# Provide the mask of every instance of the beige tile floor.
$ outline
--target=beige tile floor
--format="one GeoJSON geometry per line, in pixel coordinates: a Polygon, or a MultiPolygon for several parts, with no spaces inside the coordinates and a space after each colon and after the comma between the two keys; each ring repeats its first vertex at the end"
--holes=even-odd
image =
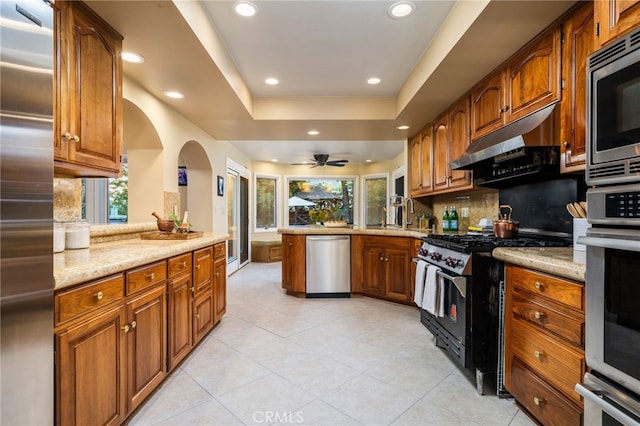
{"type": "Polygon", "coordinates": [[[466,371],[458,369],[433,342],[429,333],[421,324],[416,308],[365,298],[339,299],[300,299],[286,296],[281,288],[281,263],[263,264],[253,262],[228,278],[228,310],[220,323],[129,421],[131,425],[246,425],[292,424],[311,425],[505,425],[517,426],[534,424],[517,408],[512,399],[502,399],[492,395],[479,396],[466,371]]]}

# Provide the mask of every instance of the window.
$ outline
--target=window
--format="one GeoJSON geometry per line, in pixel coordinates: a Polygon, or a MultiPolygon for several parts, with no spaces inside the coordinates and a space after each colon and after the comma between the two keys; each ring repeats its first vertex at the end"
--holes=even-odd
{"type": "Polygon", "coordinates": [[[329,220],[344,220],[349,224],[354,224],[354,201],[355,179],[351,177],[327,178],[301,178],[287,178],[289,200],[288,204],[289,208],[288,225],[306,225],[314,223],[322,223],[329,220]]]}
{"type": "Polygon", "coordinates": [[[255,209],[256,213],[255,224],[256,231],[275,231],[278,225],[278,190],[279,178],[275,176],[261,175],[256,175],[255,180],[255,209]]]}
{"type": "MultiPolygon", "coordinates": [[[[365,226],[380,225],[383,220],[383,207],[387,209],[388,189],[388,178],[386,174],[382,175],[377,175],[363,176],[363,194],[364,216],[365,226]]],[[[384,221],[387,222],[388,216],[385,211],[384,216],[384,221]]]]}
{"type": "Polygon", "coordinates": [[[112,178],[83,178],[82,193],[82,217],[92,224],[126,223],[128,219],[128,163],[124,162],[122,166],[122,176],[116,179],[112,178]]]}

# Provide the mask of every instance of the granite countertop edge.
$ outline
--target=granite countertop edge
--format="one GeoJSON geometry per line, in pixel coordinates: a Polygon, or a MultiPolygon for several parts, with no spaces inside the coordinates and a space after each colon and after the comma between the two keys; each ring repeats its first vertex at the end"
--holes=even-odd
{"type": "Polygon", "coordinates": [[[281,234],[292,234],[303,235],[312,234],[316,235],[320,234],[325,235],[370,235],[393,236],[420,238],[428,235],[430,231],[410,228],[406,229],[390,227],[388,228],[365,228],[352,226],[339,228],[340,227],[335,227],[312,226],[313,227],[285,228],[278,228],[277,232],[281,234]]]}
{"type": "Polygon", "coordinates": [[[183,240],[150,240],[135,238],[107,242],[93,243],[86,249],[67,250],[63,252],[54,254],[54,292],[72,286],[104,277],[150,263],[219,243],[228,240],[229,236],[225,234],[216,234],[209,232],[205,232],[202,237],[183,240]]]}
{"type": "Polygon", "coordinates": [[[585,252],[575,250],[571,247],[562,247],[504,248],[500,247],[492,250],[492,256],[497,259],[508,263],[532,269],[584,283],[586,270],[585,263],[585,252]]]}

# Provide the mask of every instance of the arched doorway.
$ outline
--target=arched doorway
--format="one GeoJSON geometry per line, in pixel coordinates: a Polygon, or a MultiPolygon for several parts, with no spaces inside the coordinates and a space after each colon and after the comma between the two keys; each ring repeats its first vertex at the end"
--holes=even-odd
{"type": "Polygon", "coordinates": [[[204,231],[213,231],[213,199],[216,186],[214,179],[210,162],[205,150],[199,142],[191,140],[187,142],[180,151],[178,165],[184,167],[186,174],[186,184],[179,187],[181,211],[179,215],[183,216],[184,210],[188,210],[189,214],[189,221],[193,226],[195,230],[204,231]]]}

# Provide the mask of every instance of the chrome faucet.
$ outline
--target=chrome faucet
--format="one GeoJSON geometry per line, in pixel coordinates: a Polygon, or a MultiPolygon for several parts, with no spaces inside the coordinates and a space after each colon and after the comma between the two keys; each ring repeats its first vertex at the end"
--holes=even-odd
{"type": "Polygon", "coordinates": [[[382,206],[381,211],[381,227],[386,227],[386,216],[387,210],[385,206],[382,206]]]}
{"type": "Polygon", "coordinates": [[[411,226],[412,222],[410,219],[410,214],[415,214],[414,202],[410,197],[406,197],[405,200],[406,211],[405,214],[404,228],[407,229],[410,224],[411,226]],[[409,208],[409,203],[411,206],[410,210],[409,208]]]}

